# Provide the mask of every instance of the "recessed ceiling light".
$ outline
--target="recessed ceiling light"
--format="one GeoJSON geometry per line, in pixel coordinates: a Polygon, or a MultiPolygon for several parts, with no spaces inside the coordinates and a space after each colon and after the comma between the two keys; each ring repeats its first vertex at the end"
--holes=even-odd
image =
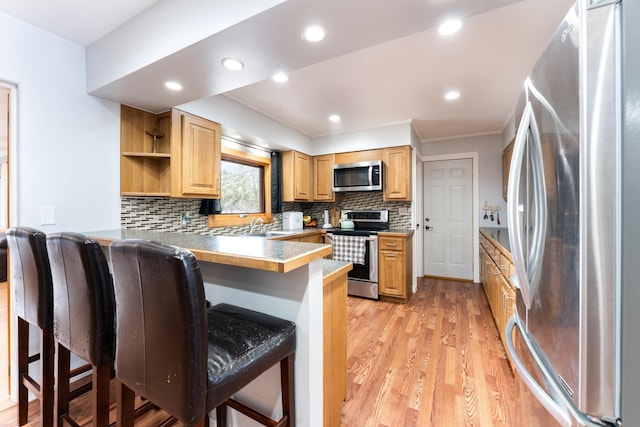
{"type": "Polygon", "coordinates": [[[224,67],[228,69],[234,71],[241,70],[244,68],[244,64],[240,60],[233,58],[225,58],[221,61],[224,67]]]}
{"type": "Polygon", "coordinates": [[[265,143],[260,143],[259,145],[264,148],[268,148],[269,146],[269,144],[265,143]]]}
{"type": "Polygon", "coordinates": [[[322,40],[325,36],[325,30],[321,26],[317,25],[313,25],[306,27],[302,34],[302,38],[308,41],[313,42],[317,42],[322,40]]]}
{"type": "Polygon", "coordinates": [[[333,114],[329,116],[329,120],[333,122],[339,122],[341,120],[340,116],[336,114],[333,114]]]}
{"type": "Polygon", "coordinates": [[[459,92],[455,90],[451,90],[444,95],[444,98],[447,100],[454,100],[459,98],[460,97],[460,93],[459,92]]]}
{"type": "Polygon", "coordinates": [[[462,23],[460,20],[454,19],[450,19],[441,24],[438,30],[439,34],[442,35],[450,35],[455,33],[461,29],[462,23]]]}
{"type": "Polygon", "coordinates": [[[171,90],[176,91],[182,90],[182,86],[180,83],[173,81],[168,81],[164,83],[165,87],[171,90]]]}
{"type": "Polygon", "coordinates": [[[231,138],[238,140],[241,140],[242,138],[243,137],[239,134],[233,134],[232,133],[231,138]]]}
{"type": "Polygon", "coordinates": [[[282,83],[286,82],[289,80],[289,76],[285,73],[283,72],[279,72],[275,74],[274,74],[272,78],[275,82],[282,83]]]}

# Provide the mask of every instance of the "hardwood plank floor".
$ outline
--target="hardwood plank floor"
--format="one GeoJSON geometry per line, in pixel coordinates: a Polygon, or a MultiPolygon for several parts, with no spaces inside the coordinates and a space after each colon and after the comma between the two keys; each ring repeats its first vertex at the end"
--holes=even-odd
{"type": "MultiPolygon", "coordinates": [[[[408,304],[397,304],[354,298],[348,300],[347,398],[342,410],[342,426],[352,427],[457,426],[515,426],[515,380],[500,340],[481,285],[470,283],[421,278],[417,292],[408,304]]],[[[157,426],[165,416],[161,411],[152,411],[135,425],[145,427],[157,426]]],[[[0,413],[0,426],[15,426],[17,409],[13,407],[0,413]]],[[[75,410],[83,414],[83,425],[90,425],[88,398],[75,403],[75,410]]],[[[39,426],[39,418],[35,415],[28,426],[39,426]]],[[[37,408],[32,404],[32,413],[37,414],[37,408]]]]}
{"type": "Polygon", "coordinates": [[[408,304],[404,305],[349,298],[348,305],[348,391],[342,414],[342,426],[369,426],[382,427],[417,426],[512,426],[515,415],[515,380],[494,323],[481,285],[469,283],[420,278],[417,292],[408,304]]]}
{"type": "Polygon", "coordinates": [[[8,337],[8,282],[4,281],[0,283],[0,367],[0,411],[12,405],[10,400],[9,391],[9,384],[8,337]]]}

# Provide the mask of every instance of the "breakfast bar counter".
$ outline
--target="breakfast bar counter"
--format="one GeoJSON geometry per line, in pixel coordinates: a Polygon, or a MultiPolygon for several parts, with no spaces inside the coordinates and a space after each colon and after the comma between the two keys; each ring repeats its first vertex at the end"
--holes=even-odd
{"type": "Polygon", "coordinates": [[[197,260],[277,272],[286,273],[315,260],[331,254],[331,246],[317,244],[281,241],[262,238],[254,238],[250,236],[213,236],[192,234],[123,229],[90,232],[86,234],[103,245],[107,245],[112,241],[117,240],[140,239],[149,240],[186,249],[192,252],[197,260]]]}
{"type": "MultiPolygon", "coordinates": [[[[122,229],[83,233],[106,246],[114,240],[129,239],[146,239],[191,250],[197,259],[204,282],[206,298],[214,305],[222,302],[280,317],[296,323],[297,346],[295,360],[296,426],[311,426],[339,425],[340,404],[345,397],[346,371],[346,273],[352,268],[350,263],[337,263],[323,258],[331,253],[331,245],[283,241],[241,236],[214,236],[122,229]],[[324,388],[339,381],[338,392],[326,393],[324,388]],[[326,337],[340,337],[339,341],[326,342],[326,337]],[[341,319],[341,325],[329,321],[337,318],[341,319]],[[327,413],[327,404],[334,409],[327,413]]],[[[278,419],[281,415],[279,367],[275,366],[235,395],[240,399],[249,399],[262,411],[278,419]]],[[[246,418],[230,410],[229,425],[247,427],[255,425],[246,418]]]]}

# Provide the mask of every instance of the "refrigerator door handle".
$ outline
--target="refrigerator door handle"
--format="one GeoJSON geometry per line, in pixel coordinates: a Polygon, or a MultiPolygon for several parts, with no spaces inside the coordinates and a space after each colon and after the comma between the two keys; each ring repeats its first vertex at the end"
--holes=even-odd
{"type": "Polygon", "coordinates": [[[527,308],[530,308],[531,300],[530,290],[527,279],[527,272],[525,264],[523,247],[522,226],[522,210],[524,207],[519,204],[520,182],[528,130],[529,128],[532,115],[532,108],[530,102],[527,102],[516,135],[509,174],[508,183],[508,210],[510,225],[509,239],[517,278],[517,287],[520,288],[524,303],[527,308]]]}
{"type": "MultiPolygon", "coordinates": [[[[532,170],[533,199],[534,201],[533,236],[529,253],[529,271],[528,277],[529,297],[531,301],[537,293],[541,275],[546,237],[547,219],[547,204],[545,178],[541,140],[540,134],[535,115],[532,109],[529,126],[531,131],[530,155],[532,170]]],[[[535,88],[528,82],[526,83],[530,85],[530,92],[535,96],[536,92],[535,88]]]]}
{"type": "Polygon", "coordinates": [[[570,427],[574,425],[573,420],[577,421],[579,426],[586,427],[600,427],[614,424],[602,419],[598,420],[594,420],[585,414],[579,411],[578,409],[569,398],[565,396],[559,386],[534,351],[519,323],[517,319],[517,313],[514,313],[507,322],[505,329],[505,334],[507,347],[507,351],[517,372],[529,389],[538,400],[557,421],[564,427],[570,427]],[[556,398],[548,394],[538,383],[529,372],[520,358],[517,353],[513,341],[513,331],[517,327],[542,374],[545,378],[545,382],[552,388],[556,398]]]}
{"type": "Polygon", "coordinates": [[[537,399],[558,422],[562,427],[572,427],[572,421],[566,407],[560,403],[556,402],[536,381],[526,368],[517,354],[512,337],[513,331],[516,326],[516,313],[509,320],[505,328],[506,338],[507,350],[513,362],[514,367],[527,386],[537,399]]]}

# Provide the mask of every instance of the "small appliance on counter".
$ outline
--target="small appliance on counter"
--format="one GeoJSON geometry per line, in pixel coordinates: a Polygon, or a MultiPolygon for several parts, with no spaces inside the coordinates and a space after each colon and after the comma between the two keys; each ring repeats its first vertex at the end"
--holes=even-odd
{"type": "Polygon", "coordinates": [[[333,226],[330,221],[330,217],[329,210],[324,210],[323,216],[324,222],[322,228],[324,229],[328,229],[333,227],[333,226]]]}
{"type": "Polygon", "coordinates": [[[303,228],[303,212],[282,212],[282,230],[298,230],[303,228]]]}

